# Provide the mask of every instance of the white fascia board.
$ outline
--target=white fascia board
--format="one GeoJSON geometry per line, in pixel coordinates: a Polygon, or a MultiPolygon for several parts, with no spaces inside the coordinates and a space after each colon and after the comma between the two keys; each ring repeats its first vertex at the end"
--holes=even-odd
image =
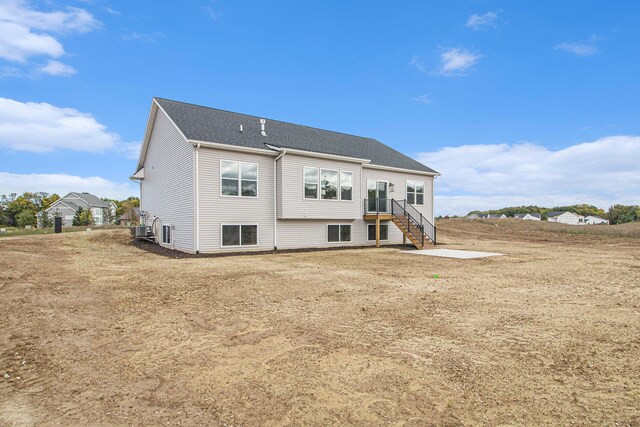
{"type": "Polygon", "coordinates": [[[285,149],[288,154],[292,154],[310,157],[323,158],[363,164],[371,163],[369,159],[365,159],[332,154],[315,152],[284,147],[279,147],[277,148],[285,149]]]}
{"type": "Polygon", "coordinates": [[[144,167],[140,169],[139,169],[136,173],[128,178],[131,180],[138,180],[140,181],[144,179],[144,167]]]}
{"type": "Polygon", "coordinates": [[[164,114],[179,133],[185,141],[188,141],[186,137],[179,127],[175,123],[173,120],[160,105],[155,98],[153,98],[148,120],[145,130],[144,139],[141,148],[138,164],[136,169],[136,173],[144,167],[144,162],[145,162],[148,149],[148,145],[151,137],[152,129],[153,129],[158,109],[164,114]]]}
{"type": "Polygon", "coordinates": [[[231,144],[223,144],[212,142],[203,141],[195,140],[188,140],[188,142],[195,146],[199,146],[203,148],[212,148],[230,151],[235,151],[244,152],[267,155],[272,156],[277,156],[279,152],[269,149],[264,149],[248,147],[229,145],[231,144]]]}
{"type": "Polygon", "coordinates": [[[414,170],[394,167],[384,166],[372,164],[366,164],[362,167],[373,169],[387,170],[412,174],[431,176],[436,177],[442,175],[437,172],[430,172],[414,170]]]}

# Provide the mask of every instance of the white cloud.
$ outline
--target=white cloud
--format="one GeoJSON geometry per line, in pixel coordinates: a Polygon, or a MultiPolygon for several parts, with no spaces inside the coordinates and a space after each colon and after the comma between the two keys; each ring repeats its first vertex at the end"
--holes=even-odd
{"type": "Polygon", "coordinates": [[[413,56],[409,64],[410,65],[416,68],[418,71],[423,72],[427,72],[427,68],[421,61],[418,56],[413,56]]]}
{"type": "Polygon", "coordinates": [[[90,114],[81,112],[72,108],[61,108],[46,103],[22,102],[4,98],[0,98],[0,146],[19,151],[42,152],[47,152],[57,149],[65,149],[94,152],[99,152],[116,147],[120,140],[118,135],[109,131],[90,114]]]}
{"type": "Polygon", "coordinates": [[[30,4],[24,0],[3,0],[0,4],[0,57],[11,62],[25,64],[30,57],[39,56],[58,58],[65,53],[63,46],[54,34],[83,33],[99,28],[100,24],[88,11],[79,8],[69,7],[63,10],[44,12],[32,8],[30,4]]]}
{"type": "Polygon", "coordinates": [[[84,177],[66,174],[19,174],[4,172],[0,172],[0,194],[16,193],[20,194],[27,191],[31,192],[40,191],[51,193],[58,193],[61,197],[72,191],[86,191],[101,197],[120,199],[139,195],[139,190],[136,185],[130,182],[116,182],[98,176],[88,177],[84,177]]]}
{"type": "Polygon", "coordinates": [[[49,60],[46,65],[40,68],[39,71],[45,74],[48,74],[54,76],[69,76],[73,75],[77,73],[76,69],[68,65],[56,60],[49,60]]]}
{"type": "Polygon", "coordinates": [[[429,104],[433,102],[433,101],[429,96],[428,94],[424,94],[413,98],[411,98],[411,100],[419,103],[425,104],[429,104]]]}
{"type": "Polygon", "coordinates": [[[436,179],[437,211],[442,214],[463,214],[476,209],[500,208],[505,206],[537,204],[547,206],[577,203],[591,203],[603,208],[615,203],[640,203],[640,195],[640,140],[640,136],[611,136],[591,142],[581,143],[557,150],[552,150],[534,143],[468,145],[457,147],[447,147],[434,152],[419,154],[419,160],[442,173],[442,177],[436,179]]]}
{"type": "Polygon", "coordinates": [[[470,15],[465,25],[465,26],[473,29],[478,30],[489,27],[494,27],[499,14],[498,12],[489,12],[482,15],[474,14],[470,15]]]}
{"type": "Polygon", "coordinates": [[[140,154],[141,146],[142,145],[140,141],[133,142],[129,142],[127,143],[123,142],[118,145],[118,149],[123,153],[126,158],[136,160],[138,159],[140,154]]]}
{"type": "Polygon", "coordinates": [[[133,32],[128,33],[124,34],[120,37],[126,41],[133,41],[148,42],[152,43],[157,41],[165,37],[164,33],[160,32],[143,33],[133,32]]]}
{"type": "Polygon", "coordinates": [[[473,66],[481,59],[481,55],[473,53],[465,49],[453,48],[446,51],[441,54],[441,61],[439,69],[440,73],[444,75],[460,75],[473,66]]]}
{"type": "Polygon", "coordinates": [[[554,47],[555,50],[560,50],[571,53],[577,56],[588,56],[593,55],[599,52],[599,49],[595,46],[593,44],[581,42],[574,43],[570,42],[564,42],[559,44],[554,47]]]}

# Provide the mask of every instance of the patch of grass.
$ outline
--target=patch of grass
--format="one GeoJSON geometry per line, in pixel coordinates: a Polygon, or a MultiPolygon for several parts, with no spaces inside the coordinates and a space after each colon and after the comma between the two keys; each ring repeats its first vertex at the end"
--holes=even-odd
{"type": "MultiPolygon", "coordinates": [[[[5,229],[5,232],[0,232],[0,237],[24,236],[31,235],[40,235],[55,234],[53,228],[43,228],[21,229],[14,227],[0,227],[5,229]]],[[[89,228],[96,230],[129,228],[125,226],[113,225],[115,226],[97,226],[89,227],[87,226],[63,227],[61,232],[66,233],[84,231],[89,228]]]]}

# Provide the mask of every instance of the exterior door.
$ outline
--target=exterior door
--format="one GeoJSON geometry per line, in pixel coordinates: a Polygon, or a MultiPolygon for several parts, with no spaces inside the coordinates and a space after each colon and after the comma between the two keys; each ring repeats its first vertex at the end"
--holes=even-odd
{"type": "Polygon", "coordinates": [[[388,212],[388,208],[389,204],[387,201],[388,197],[388,182],[386,181],[367,180],[367,197],[368,199],[367,208],[369,212],[388,212]]]}

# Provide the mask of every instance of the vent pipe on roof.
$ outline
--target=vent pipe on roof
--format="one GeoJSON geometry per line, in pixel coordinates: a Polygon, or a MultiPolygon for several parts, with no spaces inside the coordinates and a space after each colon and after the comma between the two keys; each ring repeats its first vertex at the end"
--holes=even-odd
{"type": "Polygon", "coordinates": [[[240,127],[240,131],[242,134],[243,130],[243,126],[241,123],[240,127]]]}
{"type": "Polygon", "coordinates": [[[266,120],[264,119],[260,119],[261,131],[261,135],[263,136],[267,136],[265,129],[266,120]]]}

